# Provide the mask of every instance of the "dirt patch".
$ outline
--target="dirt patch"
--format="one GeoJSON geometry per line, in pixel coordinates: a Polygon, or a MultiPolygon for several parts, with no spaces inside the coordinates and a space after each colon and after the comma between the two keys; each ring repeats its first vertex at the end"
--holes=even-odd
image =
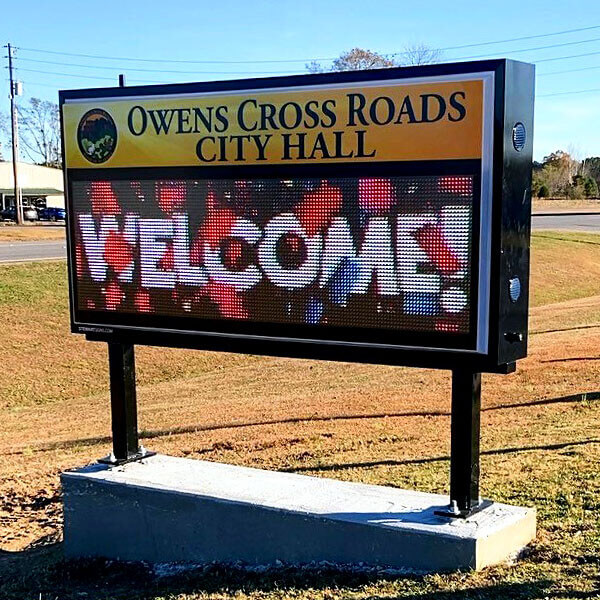
{"type": "Polygon", "coordinates": [[[20,226],[0,223],[0,242],[7,241],[26,241],[49,240],[65,240],[65,228],[64,224],[32,224],[20,226]]]}
{"type": "Polygon", "coordinates": [[[565,213],[576,211],[600,211],[600,199],[581,199],[577,200],[561,199],[544,199],[534,198],[532,205],[532,213],[547,212],[567,212],[565,213]]]}

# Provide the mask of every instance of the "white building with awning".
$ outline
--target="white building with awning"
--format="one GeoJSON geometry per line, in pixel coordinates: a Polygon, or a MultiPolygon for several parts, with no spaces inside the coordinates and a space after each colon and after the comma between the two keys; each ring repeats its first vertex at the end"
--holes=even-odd
{"type": "MultiPolygon", "coordinates": [[[[18,162],[18,181],[22,192],[23,206],[34,206],[38,208],[51,207],[57,207],[64,208],[65,204],[64,197],[64,188],[63,171],[59,169],[20,162],[18,162]]],[[[14,205],[14,189],[13,166],[12,162],[0,161],[0,211],[14,205]]]]}

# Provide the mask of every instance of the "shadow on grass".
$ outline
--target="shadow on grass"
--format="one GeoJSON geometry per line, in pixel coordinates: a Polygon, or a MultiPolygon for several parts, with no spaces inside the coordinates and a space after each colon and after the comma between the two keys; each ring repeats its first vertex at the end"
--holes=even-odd
{"type": "Polygon", "coordinates": [[[572,357],[570,358],[561,358],[545,360],[540,361],[541,364],[556,363],[573,362],[577,362],[596,361],[600,360],[600,357],[572,357]]]}
{"type": "MultiPolygon", "coordinates": [[[[530,335],[536,335],[561,332],[576,331],[588,329],[600,328],[600,324],[594,324],[592,325],[584,325],[574,326],[565,328],[542,330],[534,331],[530,331],[530,335]]],[[[542,363],[549,362],[551,361],[540,361],[542,363]]]]}
{"type": "Polygon", "coordinates": [[[456,600],[460,599],[497,600],[515,599],[532,600],[550,595],[554,598],[584,598],[590,595],[577,592],[550,592],[554,582],[550,580],[541,580],[519,583],[493,583],[470,588],[463,585],[461,590],[441,591],[427,577],[414,575],[397,575],[375,570],[352,571],[333,568],[303,568],[287,566],[277,567],[259,572],[233,566],[213,564],[191,568],[169,576],[157,577],[154,570],[144,563],[123,563],[101,559],[70,561],[63,560],[62,543],[37,545],[20,552],[0,552],[0,597],[4,600],[31,598],[37,600],[94,600],[121,599],[133,600],[183,596],[187,599],[214,594],[227,597],[235,595],[254,594],[264,595],[272,592],[274,597],[281,598],[283,592],[289,592],[293,597],[311,599],[315,597],[315,590],[329,590],[328,598],[363,594],[371,600],[384,597],[411,600],[456,600]],[[376,585],[382,588],[379,596],[376,590],[363,588],[376,585]]]}
{"type": "MultiPolygon", "coordinates": [[[[450,455],[442,456],[401,460],[386,459],[384,460],[334,464],[326,465],[294,467],[280,470],[286,472],[303,472],[307,471],[316,472],[332,471],[351,468],[366,468],[384,466],[417,465],[446,461],[450,461],[450,455]]],[[[600,439],[591,439],[587,440],[573,441],[568,442],[551,444],[517,447],[511,447],[481,451],[479,455],[499,455],[542,450],[559,450],[575,446],[579,446],[591,444],[600,444],[600,439]]]]}
{"type": "MultiPolygon", "coordinates": [[[[168,436],[252,427],[303,423],[390,418],[433,417],[450,417],[450,411],[416,411],[394,412],[359,414],[343,414],[323,416],[297,417],[247,422],[234,422],[210,425],[189,425],[157,430],[144,430],[140,432],[140,440],[148,440],[168,436]]],[[[483,412],[540,406],[564,403],[586,402],[600,400],[600,391],[594,391],[575,394],[561,397],[544,399],[527,402],[518,402],[498,405],[482,408],[483,412]]],[[[49,443],[33,448],[36,452],[44,452],[58,450],[65,450],[83,446],[90,446],[109,443],[113,440],[111,436],[99,436],[49,443]]],[[[24,450],[15,450],[4,454],[8,455],[18,455],[23,454],[24,450]]],[[[440,458],[430,460],[444,460],[440,458]]]]}

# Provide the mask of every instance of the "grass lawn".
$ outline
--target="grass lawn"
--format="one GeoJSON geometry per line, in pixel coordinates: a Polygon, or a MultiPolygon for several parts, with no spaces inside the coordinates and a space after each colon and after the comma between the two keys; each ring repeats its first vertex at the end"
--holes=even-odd
{"type": "Polygon", "coordinates": [[[573,232],[533,231],[532,237],[531,304],[535,307],[551,303],[597,295],[600,291],[600,260],[600,235],[591,233],[573,232]]]}
{"type": "MultiPolygon", "coordinates": [[[[69,334],[64,261],[0,266],[0,309],[4,318],[0,334],[0,406],[3,429],[0,447],[0,599],[65,599],[152,598],[187,599],[222,598],[402,598],[436,600],[467,598],[600,598],[600,402],[600,236],[536,231],[533,237],[532,294],[530,355],[511,376],[484,375],[482,426],[482,495],[500,501],[538,507],[538,539],[519,562],[475,572],[399,577],[373,572],[308,571],[284,567],[257,574],[215,565],[168,577],[156,577],[149,567],[92,561],[64,562],[61,552],[61,500],[58,477],[61,470],[84,464],[108,453],[110,441],[106,348],[69,334]]],[[[447,493],[449,460],[449,374],[443,372],[149,348],[137,349],[141,430],[145,445],[162,453],[343,479],[447,493]]]]}

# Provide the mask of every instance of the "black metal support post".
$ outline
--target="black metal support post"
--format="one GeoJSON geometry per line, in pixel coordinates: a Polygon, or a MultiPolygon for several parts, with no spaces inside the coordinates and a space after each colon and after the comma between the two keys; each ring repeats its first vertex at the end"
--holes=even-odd
{"type": "Polygon", "coordinates": [[[481,374],[464,371],[453,371],[452,376],[451,446],[451,462],[450,495],[451,503],[455,501],[460,512],[471,511],[473,507],[479,504],[479,467],[480,433],[481,381],[481,374]]]}
{"type": "Polygon", "coordinates": [[[134,349],[133,345],[114,342],[108,342],[108,348],[112,427],[113,451],[111,455],[100,460],[100,462],[108,464],[121,464],[145,458],[154,454],[147,451],[139,445],[137,423],[137,408],[134,349]]]}
{"type": "Polygon", "coordinates": [[[479,497],[480,420],[481,400],[481,373],[477,373],[466,370],[453,370],[452,375],[451,440],[450,491],[450,505],[448,510],[435,512],[439,515],[452,517],[465,518],[491,504],[489,501],[482,502],[479,497]]]}

